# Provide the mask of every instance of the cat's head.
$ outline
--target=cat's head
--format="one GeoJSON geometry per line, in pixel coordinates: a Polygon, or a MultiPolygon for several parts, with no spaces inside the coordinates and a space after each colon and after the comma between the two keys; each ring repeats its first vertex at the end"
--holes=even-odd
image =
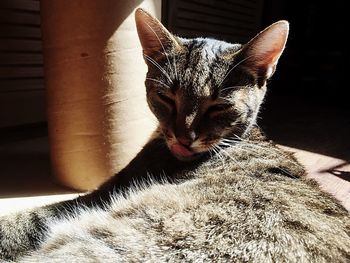
{"type": "Polygon", "coordinates": [[[146,81],[147,99],[150,108],[159,121],[160,127],[169,148],[176,157],[182,160],[189,160],[200,154],[213,149],[221,143],[244,136],[254,124],[266,91],[266,81],[274,73],[277,62],[282,53],[287,39],[289,27],[287,21],[280,21],[270,26],[256,36],[245,45],[228,43],[208,38],[185,39],[172,35],[156,18],[139,8],[136,12],[136,25],[148,70],[146,81]]]}

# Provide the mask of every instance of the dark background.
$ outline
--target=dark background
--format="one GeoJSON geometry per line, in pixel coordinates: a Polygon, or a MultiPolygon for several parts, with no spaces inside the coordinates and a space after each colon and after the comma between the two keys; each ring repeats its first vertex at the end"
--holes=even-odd
{"type": "Polygon", "coordinates": [[[297,97],[306,99],[311,103],[323,103],[336,106],[340,108],[344,107],[348,108],[348,101],[347,90],[350,86],[345,83],[348,76],[347,72],[345,68],[348,62],[349,52],[349,41],[346,40],[348,31],[346,27],[348,16],[345,1],[334,0],[332,1],[295,1],[265,0],[264,5],[262,23],[264,27],[280,19],[287,19],[290,23],[290,34],[286,50],[279,63],[278,72],[274,77],[270,85],[274,95],[283,95],[297,97]]]}

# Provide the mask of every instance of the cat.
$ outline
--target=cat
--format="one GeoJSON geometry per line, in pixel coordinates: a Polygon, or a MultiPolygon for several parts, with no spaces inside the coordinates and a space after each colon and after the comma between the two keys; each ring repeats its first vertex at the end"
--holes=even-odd
{"type": "Polygon", "coordinates": [[[2,217],[0,221],[0,256],[3,260],[19,262],[291,262],[350,262],[350,217],[345,208],[330,195],[320,190],[316,182],[306,177],[305,171],[292,154],[281,149],[267,139],[256,124],[257,115],[266,91],[266,82],[272,75],[286,44],[289,28],[288,22],[280,21],[271,25],[244,45],[227,43],[223,41],[205,38],[187,39],[173,35],[155,18],[142,9],[137,9],[135,15],[137,29],[148,71],[145,83],[149,107],[159,121],[159,127],[140,153],[120,172],[95,191],[75,199],[2,217]]]}

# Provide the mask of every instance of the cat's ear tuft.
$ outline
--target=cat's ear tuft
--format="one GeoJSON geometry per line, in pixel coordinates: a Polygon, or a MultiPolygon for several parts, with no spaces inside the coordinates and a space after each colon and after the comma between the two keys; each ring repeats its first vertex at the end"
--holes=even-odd
{"type": "Polygon", "coordinates": [[[263,76],[267,79],[271,77],[274,72],[276,68],[277,63],[285,47],[288,36],[289,28],[289,23],[284,20],[275,23],[271,25],[262,31],[258,34],[244,46],[241,52],[243,54],[243,58],[242,64],[243,64],[258,72],[259,76],[263,76]]]}
{"type": "Polygon", "coordinates": [[[160,21],[141,8],[138,8],[135,13],[135,19],[139,38],[145,55],[152,56],[162,53],[171,49],[179,47],[179,44],[172,34],[162,25],[160,21]]]}

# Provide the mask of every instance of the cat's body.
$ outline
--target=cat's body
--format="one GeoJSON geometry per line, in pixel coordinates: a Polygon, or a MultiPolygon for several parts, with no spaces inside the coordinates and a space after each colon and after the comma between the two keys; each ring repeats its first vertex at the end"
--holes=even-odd
{"type": "Polygon", "coordinates": [[[0,219],[0,257],[18,262],[241,262],[348,262],[350,258],[350,224],[349,213],[331,196],[321,191],[315,182],[306,178],[304,169],[291,154],[283,151],[263,137],[254,122],[266,90],[266,81],[274,72],[277,61],[283,50],[288,32],[288,25],[285,21],[274,24],[244,46],[206,39],[188,40],[174,37],[153,18],[143,11],[138,9],[136,17],[139,35],[149,69],[146,83],[149,106],[160,122],[159,133],[144,148],[132,162],[115,177],[92,193],[77,199],[5,217],[0,219]]]}
{"type": "MultiPolygon", "coordinates": [[[[346,262],[350,253],[350,239],[346,231],[350,228],[348,212],[331,197],[320,191],[316,183],[306,178],[303,169],[289,153],[284,152],[269,142],[263,141],[247,140],[233,147],[226,148],[222,155],[207,159],[196,167],[176,174],[177,184],[165,182],[126,191],[124,197],[115,195],[110,203],[104,209],[88,208],[77,210],[75,215],[63,219],[51,221],[48,225],[48,234],[43,240],[38,250],[28,257],[24,257],[17,262],[193,262],[346,262]]],[[[165,153],[166,147],[160,147],[156,155],[165,153]]]]}

